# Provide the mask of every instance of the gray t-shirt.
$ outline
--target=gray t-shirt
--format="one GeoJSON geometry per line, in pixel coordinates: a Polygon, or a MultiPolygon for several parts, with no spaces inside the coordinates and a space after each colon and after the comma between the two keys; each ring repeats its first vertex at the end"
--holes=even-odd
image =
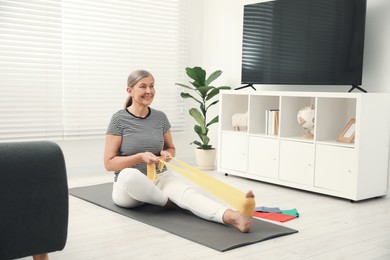
{"type": "MultiPolygon", "coordinates": [[[[147,151],[159,156],[160,153],[164,146],[164,140],[163,136],[171,127],[170,123],[165,113],[149,107],[149,113],[145,118],[141,118],[134,115],[126,109],[122,109],[115,113],[112,117],[107,130],[107,134],[122,136],[122,143],[118,155],[123,156],[131,155],[147,151]]],[[[132,167],[137,169],[146,175],[146,163],[140,163],[133,166],[132,167]]],[[[166,171],[165,167],[162,171],[166,171]]]]}

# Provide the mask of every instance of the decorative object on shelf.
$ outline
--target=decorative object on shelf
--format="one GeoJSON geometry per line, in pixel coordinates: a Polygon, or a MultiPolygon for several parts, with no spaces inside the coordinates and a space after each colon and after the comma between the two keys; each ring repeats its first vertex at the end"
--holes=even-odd
{"type": "MultiPolygon", "coordinates": [[[[210,108],[220,102],[216,98],[221,90],[232,89],[228,86],[222,86],[216,87],[209,85],[222,74],[222,70],[217,70],[210,74],[210,76],[206,78],[206,71],[200,67],[195,67],[191,68],[187,67],[186,72],[189,78],[194,81],[190,82],[191,86],[180,83],[175,83],[175,84],[193,92],[196,96],[186,92],[180,92],[181,97],[185,99],[190,98],[199,104],[199,109],[195,108],[189,109],[189,113],[197,123],[194,127],[194,131],[198,135],[199,139],[192,142],[191,144],[195,144],[197,147],[197,154],[202,153],[210,153],[210,150],[216,149],[209,143],[210,139],[208,136],[209,126],[218,122],[218,115],[210,120],[208,117],[210,108]]],[[[201,162],[201,158],[197,157],[196,160],[199,168],[203,170],[210,170],[214,169],[215,155],[215,151],[213,151],[214,157],[210,158],[210,154],[201,157],[206,158],[213,163],[210,166],[203,162],[201,162]]]]}
{"type": "Polygon", "coordinates": [[[355,135],[355,125],[356,121],[355,118],[351,118],[340,134],[336,140],[340,142],[351,143],[354,141],[355,135]]]}
{"type": "Polygon", "coordinates": [[[265,112],[265,134],[270,135],[278,135],[279,131],[279,109],[266,109],[265,112]]]}
{"type": "Polygon", "coordinates": [[[246,113],[236,113],[232,115],[232,124],[234,131],[247,131],[248,113],[249,112],[244,112],[246,113]]]}
{"type": "Polygon", "coordinates": [[[297,119],[300,126],[304,128],[308,132],[303,135],[304,138],[313,139],[314,135],[313,136],[313,132],[315,125],[315,109],[314,104],[310,106],[304,107],[299,110],[297,115],[297,119]]]}

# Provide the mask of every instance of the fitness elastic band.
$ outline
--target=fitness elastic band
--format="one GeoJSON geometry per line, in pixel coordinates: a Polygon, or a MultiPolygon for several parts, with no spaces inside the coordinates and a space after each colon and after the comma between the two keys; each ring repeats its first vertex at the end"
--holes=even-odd
{"type": "MultiPolygon", "coordinates": [[[[255,198],[246,198],[243,192],[203,172],[198,169],[179,160],[174,158],[170,158],[175,162],[182,167],[182,168],[167,162],[160,160],[158,166],[160,169],[165,165],[170,168],[182,175],[186,177],[201,187],[213,194],[233,207],[239,211],[245,216],[252,216],[255,205],[255,198]]],[[[156,169],[154,164],[149,164],[147,167],[147,175],[150,180],[154,180],[157,176],[156,169]]]]}

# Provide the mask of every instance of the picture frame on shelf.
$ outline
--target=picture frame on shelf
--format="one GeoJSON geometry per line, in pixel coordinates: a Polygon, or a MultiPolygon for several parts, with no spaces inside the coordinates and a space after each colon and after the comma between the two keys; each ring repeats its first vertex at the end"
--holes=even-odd
{"type": "Polygon", "coordinates": [[[351,143],[354,141],[355,135],[355,126],[356,120],[355,118],[351,118],[340,134],[336,140],[340,142],[351,143]]]}

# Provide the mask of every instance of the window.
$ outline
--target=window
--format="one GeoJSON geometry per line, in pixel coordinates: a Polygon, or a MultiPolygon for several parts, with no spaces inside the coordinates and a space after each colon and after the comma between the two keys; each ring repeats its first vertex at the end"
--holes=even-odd
{"type": "Polygon", "coordinates": [[[38,0],[34,1],[0,1],[0,140],[70,139],[103,137],[112,114],[123,107],[126,97],[126,86],[127,76],[133,69],[147,69],[155,76],[156,96],[152,107],[162,110],[167,114],[171,122],[173,131],[182,131],[184,127],[183,103],[179,94],[180,89],[173,83],[182,81],[181,76],[184,70],[185,59],[184,10],[185,1],[175,0],[156,1],[64,0],[38,0]]]}

